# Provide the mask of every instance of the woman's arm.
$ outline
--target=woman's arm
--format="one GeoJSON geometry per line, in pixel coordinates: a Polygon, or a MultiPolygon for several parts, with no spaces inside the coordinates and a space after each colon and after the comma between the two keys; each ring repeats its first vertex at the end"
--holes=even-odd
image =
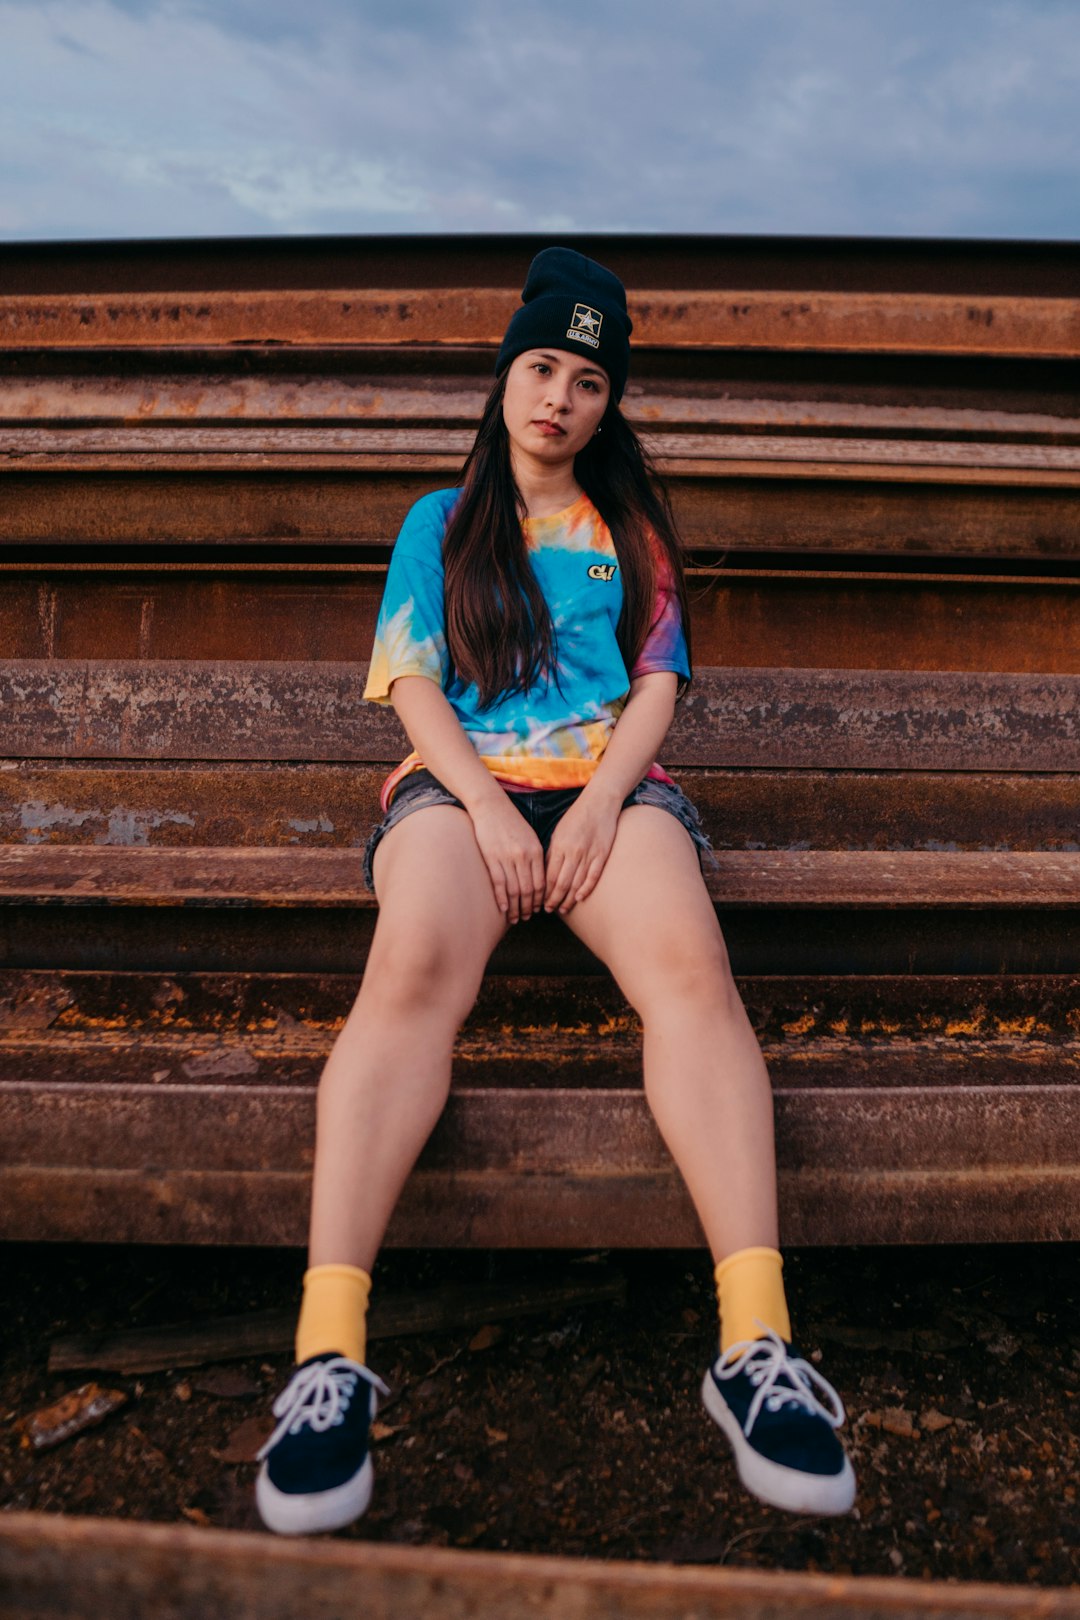
{"type": "Polygon", "coordinates": [[[424,766],[464,805],[470,817],[478,845],[489,872],[496,901],[511,923],[528,918],[542,904],[545,882],[543,852],[538,837],[479,758],[440,686],[425,676],[400,676],[390,683],[391,702],[424,766]]]}
{"type": "Polygon", "coordinates": [[[544,902],[546,911],[558,910],[563,916],[595,889],[614,841],[617,820],[623,803],[653,762],[673,719],[678,679],[677,673],[664,671],[641,676],[631,682],[630,694],[593,776],[577,800],[558,823],[549,846],[544,902]]]}

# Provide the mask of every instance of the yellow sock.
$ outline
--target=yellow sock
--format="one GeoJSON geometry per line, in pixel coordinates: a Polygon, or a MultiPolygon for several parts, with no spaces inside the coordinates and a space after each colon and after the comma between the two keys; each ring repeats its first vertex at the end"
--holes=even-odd
{"type": "Polygon", "coordinates": [[[716,1265],[714,1275],[717,1287],[721,1334],[720,1345],[722,1353],[735,1343],[762,1336],[762,1326],[774,1330],[787,1342],[791,1342],[791,1328],[782,1278],[783,1258],[777,1250],[766,1247],[749,1247],[731,1254],[716,1265]]]}
{"type": "Polygon", "coordinates": [[[371,1277],[360,1268],[345,1264],[326,1264],[307,1269],[303,1282],[303,1297],[296,1335],[295,1350],[297,1365],[315,1355],[333,1351],[347,1356],[363,1365],[366,1352],[366,1312],[371,1286],[371,1277]]]}

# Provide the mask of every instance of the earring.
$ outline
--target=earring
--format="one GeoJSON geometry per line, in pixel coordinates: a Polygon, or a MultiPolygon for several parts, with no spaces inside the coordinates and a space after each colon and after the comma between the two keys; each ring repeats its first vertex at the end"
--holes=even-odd
{"type": "Polygon", "coordinates": [[[598,436],[602,431],[602,426],[598,426],[596,430],[594,436],[598,436]]]}

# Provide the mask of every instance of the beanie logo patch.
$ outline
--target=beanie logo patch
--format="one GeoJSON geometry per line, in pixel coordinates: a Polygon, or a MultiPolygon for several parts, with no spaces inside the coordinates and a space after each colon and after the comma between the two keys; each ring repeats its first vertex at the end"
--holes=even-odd
{"type": "Polygon", "coordinates": [[[566,336],[571,339],[595,348],[599,347],[599,334],[602,326],[603,314],[590,306],[578,302],[575,306],[571,326],[567,331],[566,336]]]}

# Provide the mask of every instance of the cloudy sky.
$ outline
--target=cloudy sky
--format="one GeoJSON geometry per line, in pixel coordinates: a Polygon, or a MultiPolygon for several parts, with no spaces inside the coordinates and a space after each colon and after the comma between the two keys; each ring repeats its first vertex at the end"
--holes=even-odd
{"type": "Polygon", "coordinates": [[[388,232],[553,230],[757,232],[1080,239],[1080,0],[545,0],[124,0],[0,0],[0,240],[388,232]]]}

